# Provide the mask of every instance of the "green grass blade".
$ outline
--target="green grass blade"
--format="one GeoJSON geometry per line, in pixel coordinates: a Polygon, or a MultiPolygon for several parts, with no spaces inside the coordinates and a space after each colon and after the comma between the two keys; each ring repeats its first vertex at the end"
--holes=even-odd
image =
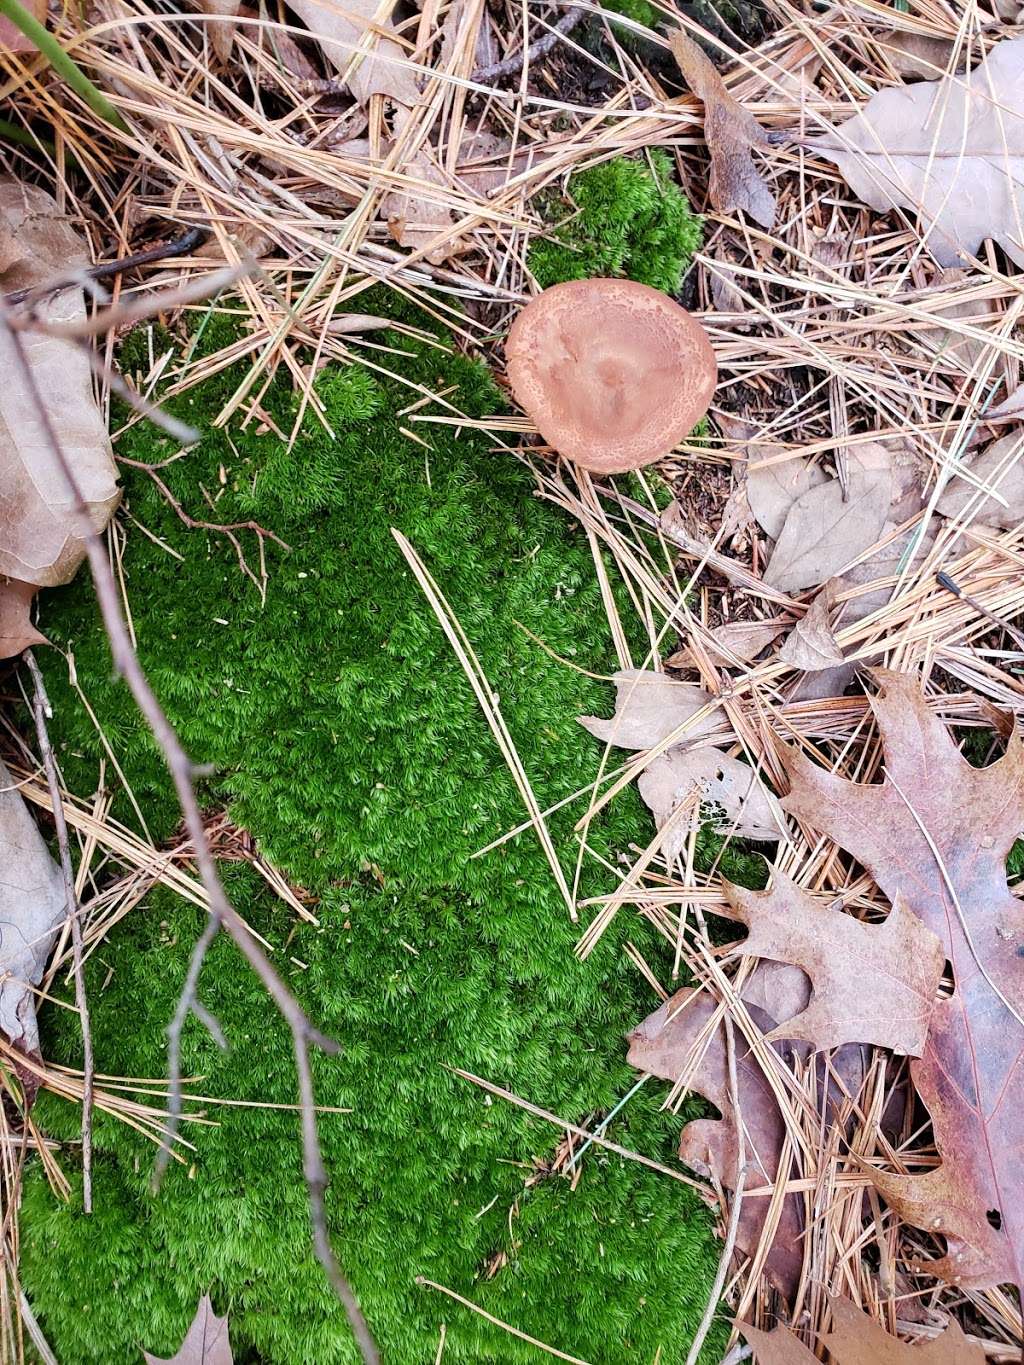
{"type": "Polygon", "coordinates": [[[119,130],[127,132],[127,126],[116,109],[64,50],[54,36],[17,0],[0,0],[0,14],[7,18],[27,37],[32,41],[57,73],[88,105],[100,117],[119,130]]]}

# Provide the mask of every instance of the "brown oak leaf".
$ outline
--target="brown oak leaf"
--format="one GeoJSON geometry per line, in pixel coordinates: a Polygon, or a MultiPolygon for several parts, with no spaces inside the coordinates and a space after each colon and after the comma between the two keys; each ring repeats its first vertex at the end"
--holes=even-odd
{"type": "MultiPolygon", "coordinates": [[[[985,1353],[981,1344],[970,1342],[956,1322],[952,1320],[941,1333],[930,1341],[907,1343],[891,1335],[876,1321],[846,1299],[838,1298],[830,1301],[834,1330],[821,1335],[834,1365],[984,1365],[985,1353]]],[[[753,1348],[755,1365],[817,1365],[817,1358],[787,1327],[779,1325],[770,1333],[741,1322],[738,1327],[753,1348]]]]}
{"type": "Polygon", "coordinates": [[[821,903],[776,869],[769,890],[758,894],[728,883],[725,888],[732,915],[750,929],[738,953],[794,964],[807,972],[813,988],[809,1005],[795,1017],[782,1021],[767,1035],[770,1041],[782,1038],[807,1041],[820,1051],[854,1041],[886,1047],[915,1057],[922,1054],[944,964],[944,952],[937,936],[909,911],[899,896],[885,922],[871,925],[821,903]]]}
{"type": "Polygon", "coordinates": [[[1024,1029],[1024,904],[1008,890],[1005,858],[1024,825],[1024,740],[1018,727],[1009,739],[1005,756],[985,769],[973,769],[961,755],[945,726],[930,712],[916,677],[877,669],[881,692],[872,702],[884,746],[885,776],[881,784],[857,784],[828,772],[794,749],[783,755],[793,788],[782,804],[807,825],[830,836],[865,866],[891,901],[902,895],[908,907],[939,939],[953,972],[954,995],[934,1010],[924,1054],[911,1073],[932,1120],[941,1166],[921,1174],[877,1173],[875,1178],[891,1206],[909,1223],[946,1237],[947,1255],[928,1264],[929,1271],[952,1282],[978,1288],[1024,1280],[1024,1029]]]}

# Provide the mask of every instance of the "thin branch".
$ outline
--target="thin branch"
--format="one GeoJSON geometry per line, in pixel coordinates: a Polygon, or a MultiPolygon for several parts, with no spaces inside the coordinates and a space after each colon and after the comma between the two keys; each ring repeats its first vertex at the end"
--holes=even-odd
{"type": "Polygon", "coordinates": [[[524,50],[502,60],[474,70],[471,77],[474,82],[485,83],[518,73],[524,65],[543,58],[556,46],[559,41],[576,27],[587,12],[575,7],[563,15],[550,30],[524,50]]]}
{"type": "Polygon", "coordinates": [[[69,838],[58,773],[46,722],[52,712],[42,676],[31,649],[22,654],[34,683],[32,706],[38,743],[47,778],[57,836],[60,863],[65,889],[67,917],[70,927],[73,955],[73,976],[83,1044],[83,1098],[82,1131],[83,1205],[85,1213],[92,1213],[92,1131],[94,1092],[94,1056],[83,964],[83,945],[75,877],[71,859],[69,838]]]}
{"type": "Polygon", "coordinates": [[[100,536],[94,531],[77,477],[58,437],[25,352],[20,332],[10,326],[9,314],[2,309],[0,318],[7,326],[19,379],[36,409],[43,435],[66,481],[88,559],[116,673],[124,679],[166,760],[193,847],[197,869],[209,898],[211,920],[217,929],[223,924],[273,1000],[291,1032],[299,1089],[304,1172],[308,1189],[314,1248],[331,1284],[343,1304],[366,1365],[379,1365],[380,1356],[357,1302],[333,1254],[328,1235],[324,1197],[327,1181],[316,1126],[309,1056],[310,1044],[328,1053],[336,1053],[339,1045],[314,1027],[225,895],[207,838],[194,784],[202,769],[193,764],[155,696],[132,645],[119,600],[117,586],[100,536]]]}

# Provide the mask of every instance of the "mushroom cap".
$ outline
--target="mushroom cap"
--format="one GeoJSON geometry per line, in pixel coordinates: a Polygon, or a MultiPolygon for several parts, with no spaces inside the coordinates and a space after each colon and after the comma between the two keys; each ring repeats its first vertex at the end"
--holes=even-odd
{"type": "Polygon", "coordinates": [[[710,404],[717,380],[717,363],[702,325],[664,293],[628,280],[595,278],[558,284],[537,295],[516,317],[506,343],[507,372],[515,398],[532,419],[547,443],[564,456],[597,473],[613,473],[639,468],[665,455],[693,429],[710,404]]]}

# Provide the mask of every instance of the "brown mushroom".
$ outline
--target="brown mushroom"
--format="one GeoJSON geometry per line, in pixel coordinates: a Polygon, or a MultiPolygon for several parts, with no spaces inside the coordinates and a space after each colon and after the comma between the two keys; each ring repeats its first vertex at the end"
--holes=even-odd
{"type": "Polygon", "coordinates": [[[717,380],[717,364],[705,330],[694,318],[665,294],[632,281],[598,278],[559,284],[542,292],[522,309],[512,325],[506,345],[507,372],[515,398],[535,423],[545,441],[564,456],[597,473],[613,473],[639,468],[665,455],[690,432],[708,408],[717,380]]]}

